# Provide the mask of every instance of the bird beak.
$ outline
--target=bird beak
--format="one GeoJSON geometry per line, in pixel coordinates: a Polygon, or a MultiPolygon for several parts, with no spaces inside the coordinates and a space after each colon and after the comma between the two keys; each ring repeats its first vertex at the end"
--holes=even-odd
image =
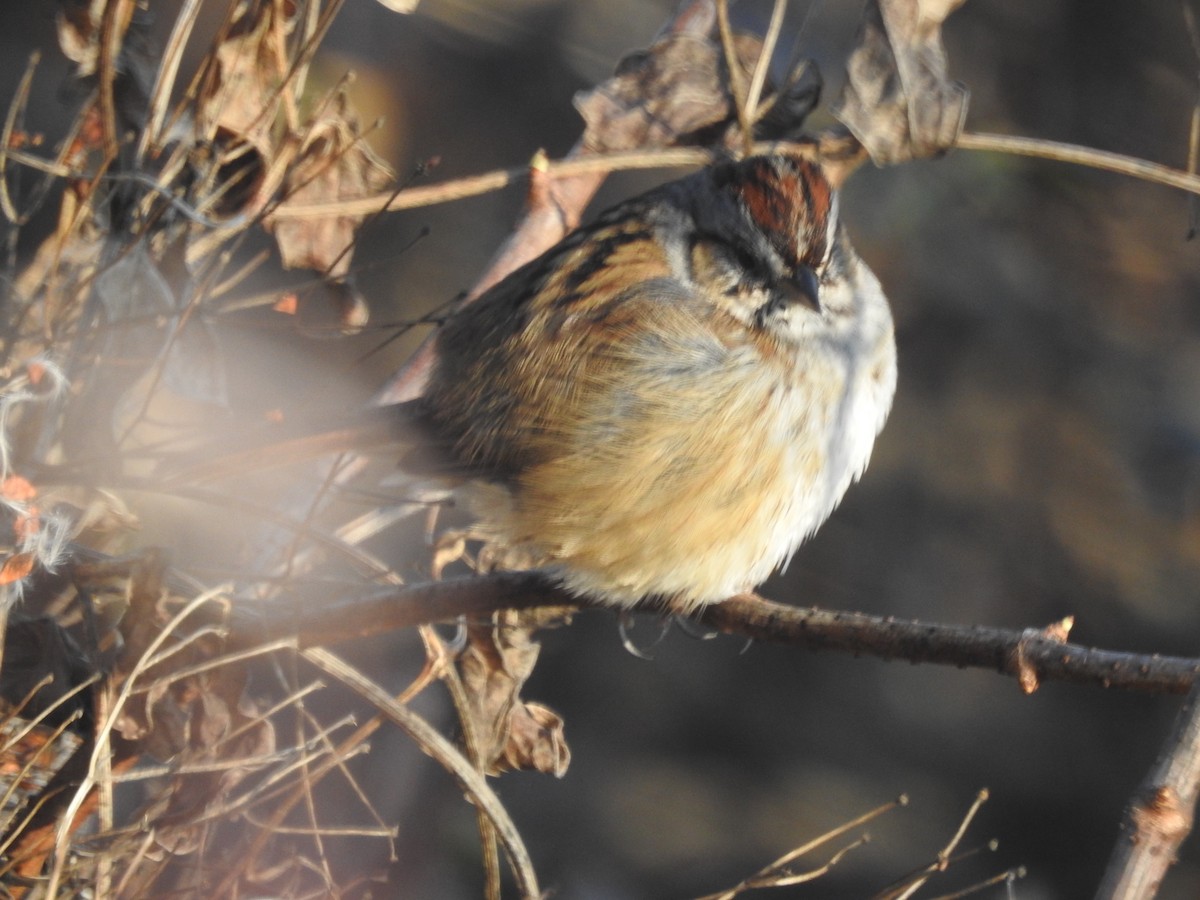
{"type": "Polygon", "coordinates": [[[784,287],[788,300],[793,303],[805,306],[818,313],[822,311],[819,296],[819,283],[816,274],[809,266],[799,266],[784,287]]]}

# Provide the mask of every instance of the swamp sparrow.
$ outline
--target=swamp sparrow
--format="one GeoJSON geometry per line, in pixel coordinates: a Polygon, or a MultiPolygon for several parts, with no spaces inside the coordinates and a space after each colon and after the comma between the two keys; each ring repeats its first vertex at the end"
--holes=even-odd
{"type": "Polygon", "coordinates": [[[715,165],[613,207],[453,315],[437,335],[437,362],[421,402],[423,414],[457,461],[479,476],[460,494],[479,522],[469,533],[536,565],[574,592],[623,608],[655,596],[683,613],[757,586],[823,523],[862,471],[891,405],[897,375],[890,308],[876,278],[855,253],[839,223],[837,196],[817,163],[783,152],[715,165]]]}
{"type": "Polygon", "coordinates": [[[797,154],[780,152],[712,166],[613,207],[451,315],[436,336],[436,363],[421,399],[372,411],[367,424],[325,432],[325,443],[303,442],[308,452],[390,441],[429,444],[451,471],[469,476],[456,494],[477,521],[463,536],[484,540],[489,557],[504,568],[540,568],[571,591],[622,608],[653,597],[684,613],[757,586],[823,523],[864,468],[891,405],[897,376],[891,314],[878,281],[853,250],[838,220],[838,198],[819,165],[797,154]]]}

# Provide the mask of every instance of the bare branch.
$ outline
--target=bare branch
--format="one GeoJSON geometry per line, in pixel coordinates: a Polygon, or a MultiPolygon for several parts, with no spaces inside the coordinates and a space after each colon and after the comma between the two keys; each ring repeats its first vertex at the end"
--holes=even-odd
{"type": "Polygon", "coordinates": [[[988,669],[1019,678],[1032,671],[1040,682],[1051,680],[1166,693],[1185,693],[1200,673],[1200,659],[1144,655],[1088,648],[1044,636],[1041,631],[926,623],[812,608],[799,608],[764,600],[754,595],[742,595],[705,609],[702,621],[721,630],[766,641],[909,661],[988,669]]]}
{"type": "Polygon", "coordinates": [[[540,895],[531,860],[515,826],[486,780],[452,744],[423,719],[382,690],[372,681],[338,658],[323,650],[312,648],[302,654],[311,663],[357,692],[372,703],[382,715],[409,733],[420,746],[456,777],[473,802],[488,815],[508,856],[514,876],[524,897],[533,898],[540,895]]]}
{"type": "Polygon", "coordinates": [[[1200,782],[1200,686],[1194,686],[1179,713],[1174,727],[1159,758],[1127,807],[1118,842],[1096,896],[1097,900],[1147,900],[1154,897],[1170,866],[1174,863],[1179,846],[1191,831],[1200,782]]]}
{"type": "MultiPolygon", "coordinates": [[[[1160,693],[1186,693],[1200,672],[1200,659],[1138,654],[1082,647],[1059,640],[1053,629],[1010,629],[906,621],[841,611],[795,607],[745,593],[704,609],[699,621],[720,631],[768,642],[891,659],[990,669],[1030,684],[1058,681],[1160,693]]],[[[498,610],[558,606],[594,607],[560,590],[535,573],[498,573],[484,576],[388,588],[364,594],[316,598],[310,603],[233,609],[231,641],[237,644],[295,635],[301,646],[324,645],[421,624],[487,615],[498,610]]],[[[661,607],[646,606],[646,611],[662,611],[661,607]]]]}
{"type": "Polygon", "coordinates": [[[959,136],[956,147],[960,149],[997,152],[1048,159],[1116,173],[1186,191],[1193,194],[1200,194],[1200,176],[1159,164],[1111,152],[1053,141],[1015,136],[978,133],[964,133],[959,136]]]}

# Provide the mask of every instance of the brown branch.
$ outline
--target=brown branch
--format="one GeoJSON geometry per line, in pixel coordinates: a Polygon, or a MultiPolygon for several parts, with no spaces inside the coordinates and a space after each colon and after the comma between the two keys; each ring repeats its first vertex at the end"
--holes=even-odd
{"type": "Polygon", "coordinates": [[[1033,628],[1021,631],[983,626],[950,625],[879,617],[855,613],[796,607],[767,601],[754,595],[742,595],[706,609],[701,621],[720,630],[764,641],[910,661],[989,669],[1023,680],[1060,681],[1163,693],[1185,693],[1200,675],[1200,659],[1137,654],[1090,648],[1066,643],[1033,628]]]}
{"type": "Polygon", "coordinates": [[[1155,896],[1170,866],[1174,863],[1179,846],[1191,831],[1200,783],[1200,683],[1192,688],[1160,756],[1127,807],[1121,827],[1121,833],[1096,896],[1097,900],[1146,900],[1155,896]]]}
{"type": "Polygon", "coordinates": [[[382,588],[366,593],[352,593],[347,588],[340,597],[301,598],[299,602],[275,601],[269,604],[235,605],[230,616],[230,640],[233,646],[246,646],[293,635],[301,647],[330,645],[371,635],[434,623],[453,621],[461,616],[482,617],[503,609],[518,609],[562,605],[577,605],[577,601],[537,576],[524,573],[504,573],[473,578],[382,588]]]}
{"type": "MultiPolygon", "coordinates": [[[[1200,659],[1146,655],[1084,647],[1063,642],[1052,630],[1023,630],[904,621],[855,613],[790,606],[745,593],[704,609],[699,621],[719,631],[766,642],[908,661],[988,669],[1018,678],[1026,691],[1050,680],[1160,693],[1186,693],[1200,675],[1200,659]]],[[[301,646],[327,645],[387,631],[490,614],[499,610],[555,606],[595,607],[599,605],[575,598],[533,573],[502,573],[470,578],[381,589],[370,593],[233,609],[230,636],[235,643],[250,643],[295,635],[301,646]]]]}
{"type": "Polygon", "coordinates": [[[728,0],[718,0],[716,5],[719,37],[724,54],[729,78],[729,85],[733,100],[733,104],[743,141],[744,150],[748,153],[753,142],[752,133],[752,126],[747,108],[747,91],[734,43],[734,37],[728,15],[728,0]]]}
{"type": "Polygon", "coordinates": [[[963,133],[959,137],[955,146],[959,149],[1002,153],[1046,159],[1114,173],[1200,195],[1200,176],[1157,163],[1107,151],[1049,140],[1005,135],[978,133],[963,133]]]}
{"type": "Polygon", "coordinates": [[[134,11],[134,4],[126,0],[117,0],[106,5],[101,16],[97,66],[98,93],[97,98],[105,159],[109,161],[115,159],[118,151],[117,118],[114,89],[118,71],[118,63],[122,42],[134,11]]]}
{"type": "Polygon", "coordinates": [[[473,804],[487,815],[506,852],[514,879],[522,897],[531,900],[542,896],[530,856],[516,826],[483,775],[439,732],[424,719],[389,695],[369,678],[334,655],[322,649],[311,648],[302,652],[305,659],[324,673],[338,680],[374,705],[381,715],[407,732],[422,748],[457,779],[473,804]]]}

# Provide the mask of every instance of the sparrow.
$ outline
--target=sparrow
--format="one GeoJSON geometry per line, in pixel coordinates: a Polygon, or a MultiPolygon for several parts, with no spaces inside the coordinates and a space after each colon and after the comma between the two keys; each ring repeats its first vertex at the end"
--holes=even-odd
{"type": "MultiPolygon", "coordinates": [[[[878,280],[855,252],[840,221],[838,196],[818,161],[798,149],[723,161],[614,206],[449,316],[436,334],[436,362],[421,399],[371,411],[367,433],[432,447],[458,481],[454,495],[475,519],[466,536],[483,541],[494,560],[540,571],[576,595],[623,609],[651,600],[686,614],[758,586],[820,527],[865,468],[891,406],[896,383],[896,355],[891,312],[878,280]]],[[[354,428],[329,431],[357,449],[354,428]]]]}

